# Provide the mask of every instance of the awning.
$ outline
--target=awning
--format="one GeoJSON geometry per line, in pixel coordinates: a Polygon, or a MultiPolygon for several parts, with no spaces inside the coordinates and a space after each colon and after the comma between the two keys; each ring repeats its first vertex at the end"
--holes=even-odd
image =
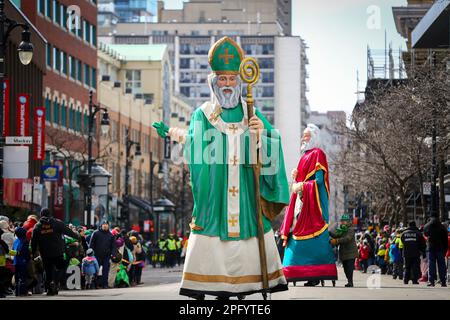
{"type": "Polygon", "coordinates": [[[411,36],[412,38],[412,48],[448,48],[450,44],[450,0],[442,0],[440,1],[436,1],[412,32],[411,36]]]}

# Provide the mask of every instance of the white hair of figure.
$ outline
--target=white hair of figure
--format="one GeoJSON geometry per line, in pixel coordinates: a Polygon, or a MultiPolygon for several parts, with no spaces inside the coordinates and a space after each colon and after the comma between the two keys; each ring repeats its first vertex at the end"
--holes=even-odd
{"type": "Polygon", "coordinates": [[[311,135],[309,142],[307,142],[303,141],[301,147],[301,152],[303,153],[314,148],[320,148],[320,131],[319,127],[314,124],[310,123],[311,124],[308,124],[305,130],[305,131],[309,131],[311,135]]]}

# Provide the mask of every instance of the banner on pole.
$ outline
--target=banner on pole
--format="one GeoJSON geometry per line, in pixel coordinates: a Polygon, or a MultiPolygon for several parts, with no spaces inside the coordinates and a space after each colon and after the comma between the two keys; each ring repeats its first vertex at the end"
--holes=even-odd
{"type": "Polygon", "coordinates": [[[37,107],[34,114],[34,141],[35,145],[34,146],[34,160],[45,160],[45,107],[37,107]]]}
{"type": "Polygon", "coordinates": [[[3,136],[9,136],[10,132],[9,124],[10,112],[10,84],[9,80],[5,78],[4,80],[3,87],[3,136]]]}
{"type": "Polygon", "coordinates": [[[29,119],[30,99],[30,95],[28,94],[18,94],[17,97],[16,105],[17,109],[17,135],[20,136],[29,136],[29,119]]]}

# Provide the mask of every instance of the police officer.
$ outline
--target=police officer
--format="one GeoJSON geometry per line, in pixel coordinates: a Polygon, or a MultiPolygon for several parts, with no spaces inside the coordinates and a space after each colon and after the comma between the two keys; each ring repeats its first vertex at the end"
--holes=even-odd
{"type": "Polygon", "coordinates": [[[401,234],[401,240],[403,244],[404,272],[404,284],[408,284],[411,279],[413,284],[419,284],[418,280],[420,277],[420,257],[421,255],[425,256],[425,252],[426,246],[425,240],[422,234],[417,227],[415,221],[411,221],[408,228],[401,234]]]}
{"type": "Polygon", "coordinates": [[[168,251],[168,266],[170,267],[174,267],[176,262],[176,254],[177,250],[176,241],[173,234],[170,234],[169,237],[166,242],[166,246],[168,251]]]}
{"type": "Polygon", "coordinates": [[[33,257],[41,256],[46,277],[45,284],[47,291],[47,295],[58,295],[58,284],[63,274],[65,265],[64,256],[64,252],[65,244],[63,234],[76,239],[80,239],[79,235],[66,226],[61,220],[51,217],[49,209],[43,208],[40,213],[41,218],[34,228],[31,239],[31,246],[33,257]]]}

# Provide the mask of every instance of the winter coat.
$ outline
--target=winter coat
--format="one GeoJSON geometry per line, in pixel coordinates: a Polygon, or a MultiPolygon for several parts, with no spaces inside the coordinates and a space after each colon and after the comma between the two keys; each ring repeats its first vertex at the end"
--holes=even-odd
{"type": "Polygon", "coordinates": [[[26,229],[22,228],[17,228],[16,232],[16,240],[14,241],[13,248],[16,252],[16,254],[14,257],[14,265],[17,266],[27,266],[28,263],[31,258],[29,248],[29,244],[26,238],[26,229]]]}
{"type": "Polygon", "coordinates": [[[446,255],[446,257],[450,257],[450,234],[448,237],[448,247],[446,255]]]}
{"type": "Polygon", "coordinates": [[[82,259],[82,273],[86,275],[97,275],[99,271],[99,265],[97,259],[93,256],[89,256],[82,259]]]}
{"type": "Polygon", "coordinates": [[[95,231],[92,235],[89,245],[89,247],[93,249],[95,254],[95,257],[99,260],[109,259],[115,250],[115,242],[114,237],[109,230],[105,231],[101,229],[95,231]]]}
{"type": "Polygon", "coordinates": [[[63,256],[65,248],[65,242],[63,236],[63,234],[76,239],[79,239],[79,235],[66,226],[61,220],[50,217],[42,217],[39,222],[35,226],[32,235],[31,241],[32,253],[35,254],[39,250],[40,255],[44,258],[53,258],[63,256]]]}
{"type": "Polygon", "coordinates": [[[441,251],[446,253],[448,248],[448,233],[445,227],[437,220],[432,220],[424,226],[424,234],[428,239],[428,250],[432,250],[441,251]]]}
{"type": "Polygon", "coordinates": [[[366,245],[362,245],[359,250],[359,256],[360,260],[364,260],[362,261],[369,259],[370,255],[370,250],[369,246],[366,245]]]}
{"type": "Polygon", "coordinates": [[[341,261],[352,260],[358,257],[358,250],[356,246],[355,235],[354,227],[350,227],[345,235],[338,238],[336,234],[335,229],[329,231],[330,236],[336,240],[336,246],[338,246],[339,258],[341,261]]]}
{"type": "Polygon", "coordinates": [[[425,253],[426,245],[425,240],[422,234],[417,227],[410,227],[404,231],[401,235],[401,240],[403,244],[403,258],[415,258],[419,257],[425,253]]]}
{"type": "Polygon", "coordinates": [[[401,257],[400,250],[397,243],[394,242],[390,244],[390,249],[389,253],[390,259],[390,263],[398,263],[401,261],[401,257]]]}
{"type": "Polygon", "coordinates": [[[369,248],[369,257],[367,258],[375,258],[375,243],[373,239],[370,235],[371,234],[365,234],[364,237],[365,240],[367,240],[369,248]]]}

